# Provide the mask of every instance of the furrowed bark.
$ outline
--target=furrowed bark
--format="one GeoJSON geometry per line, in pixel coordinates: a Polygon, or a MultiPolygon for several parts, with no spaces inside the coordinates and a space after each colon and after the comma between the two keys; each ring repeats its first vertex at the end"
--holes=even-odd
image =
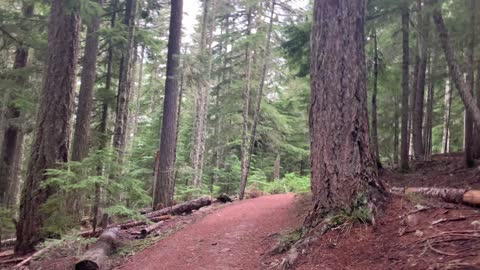
{"type": "Polygon", "coordinates": [[[174,202],[175,174],[175,169],[177,134],[178,92],[179,82],[180,52],[182,28],[183,0],[173,1],[171,7],[170,26],[168,48],[167,67],[165,87],[165,94],[163,116],[160,144],[160,152],[158,172],[156,180],[153,202],[153,207],[156,211],[160,205],[165,206],[171,206],[174,202]]]}
{"type": "Polygon", "coordinates": [[[65,1],[61,0],[53,0],[51,4],[51,13],[49,19],[47,65],[37,118],[29,165],[22,195],[19,218],[16,231],[17,241],[15,252],[20,255],[31,252],[42,237],[41,231],[45,217],[39,209],[55,191],[52,187],[41,187],[41,183],[46,181],[45,170],[57,167],[57,163],[68,162],[69,139],[73,106],[76,67],[77,65],[80,22],[79,10],[75,8],[67,8],[65,1]]]}
{"type": "Polygon", "coordinates": [[[383,185],[377,178],[376,164],[370,146],[368,115],[367,109],[366,74],[364,46],[365,0],[316,0],[314,6],[314,19],[312,28],[311,83],[310,135],[311,145],[311,172],[313,200],[314,205],[304,223],[307,228],[316,227],[323,219],[327,212],[343,209],[351,209],[355,207],[354,202],[360,197],[366,201],[373,216],[382,205],[386,195],[383,185]]]}
{"type": "Polygon", "coordinates": [[[409,119],[409,62],[409,10],[408,5],[404,3],[401,8],[402,26],[402,36],[403,38],[402,43],[403,51],[402,74],[402,105],[401,126],[400,167],[401,171],[408,171],[409,167],[409,145],[408,141],[409,131],[408,127],[409,119]]]}

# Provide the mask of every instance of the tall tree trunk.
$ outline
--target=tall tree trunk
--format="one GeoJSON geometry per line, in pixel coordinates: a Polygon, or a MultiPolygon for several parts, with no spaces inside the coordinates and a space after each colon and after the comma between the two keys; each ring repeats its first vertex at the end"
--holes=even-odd
{"type": "Polygon", "coordinates": [[[399,113],[398,98],[397,94],[395,94],[394,101],[395,106],[394,111],[394,132],[393,151],[393,162],[396,168],[399,164],[399,137],[399,128],[400,124],[399,113]]]}
{"type": "Polygon", "coordinates": [[[374,156],[376,160],[378,167],[381,167],[379,151],[378,135],[377,114],[377,103],[378,81],[378,46],[377,42],[378,42],[377,34],[375,28],[373,37],[374,47],[374,56],[373,79],[373,90],[371,103],[372,107],[372,145],[374,156]]]}
{"type": "MultiPolygon", "coordinates": [[[[476,83],[476,88],[475,92],[476,96],[476,102],[478,107],[480,107],[480,60],[478,60],[476,66],[477,70],[476,83]]],[[[480,127],[479,125],[475,125],[475,158],[480,158],[480,127]]]]}
{"type": "Polygon", "coordinates": [[[265,87],[265,83],[268,69],[270,64],[271,44],[272,33],[273,31],[273,24],[275,12],[276,0],[272,0],[271,9],[269,20],[269,26],[267,32],[267,36],[264,55],[262,71],[259,88],[256,99],[256,105],[253,118],[253,122],[251,128],[249,142],[249,146],[246,159],[246,170],[242,176],[239,195],[240,200],[243,200],[244,194],[248,179],[250,167],[256,139],[257,126],[259,121],[261,108],[261,104],[263,97],[263,91],[265,87]]]}
{"type": "Polygon", "coordinates": [[[365,0],[352,1],[344,0],[315,0],[312,32],[311,83],[312,92],[310,118],[311,158],[311,175],[314,206],[305,222],[306,227],[314,226],[328,211],[355,208],[354,202],[363,194],[372,206],[378,206],[385,192],[383,187],[377,178],[375,161],[370,148],[368,121],[364,44],[365,0]]]}
{"type": "Polygon", "coordinates": [[[450,81],[446,78],[445,85],[444,106],[443,128],[442,143],[442,153],[447,153],[449,152],[450,140],[450,119],[451,113],[452,95],[450,81]]]}
{"type": "Polygon", "coordinates": [[[52,0],[51,5],[51,12],[48,27],[48,51],[46,71],[37,118],[36,132],[33,141],[30,160],[21,200],[19,219],[16,232],[17,238],[15,249],[16,254],[25,254],[33,250],[42,237],[41,231],[45,217],[41,213],[40,208],[55,191],[50,187],[44,187],[40,185],[47,178],[44,174],[47,169],[55,168],[59,162],[68,162],[69,139],[73,106],[76,64],[77,64],[80,21],[79,13],[77,8],[67,7],[64,0],[52,0]]]}
{"type": "MultiPolygon", "coordinates": [[[[245,61],[247,64],[245,78],[245,85],[243,93],[243,104],[242,119],[243,117],[242,126],[242,137],[240,163],[241,161],[241,180],[243,184],[243,179],[247,179],[248,169],[247,170],[248,148],[249,118],[250,102],[251,82],[252,58],[252,54],[251,49],[249,41],[246,45],[245,54],[245,61]]],[[[250,38],[252,26],[252,9],[250,6],[247,13],[247,24],[246,37],[250,38]]],[[[240,191],[242,194],[242,187],[240,191]]],[[[243,194],[240,196],[243,197],[243,194]]]]}
{"type": "Polygon", "coordinates": [[[444,52],[447,61],[448,69],[451,78],[456,87],[459,92],[461,98],[467,111],[472,114],[473,121],[476,125],[480,125],[480,111],[478,106],[477,108],[476,102],[471,93],[469,87],[467,87],[465,81],[462,76],[461,70],[456,60],[450,37],[447,29],[444,22],[441,12],[437,7],[433,12],[433,16],[434,20],[439,36],[440,43],[444,52]]]}
{"type": "Polygon", "coordinates": [[[143,82],[144,59],[145,51],[145,46],[142,45],[141,47],[139,63],[139,68],[138,79],[136,95],[135,99],[135,109],[132,126],[132,141],[135,136],[136,136],[138,128],[138,124],[141,106],[141,101],[143,82]]]}
{"type": "Polygon", "coordinates": [[[424,93],[426,77],[426,71],[428,55],[428,43],[429,23],[430,19],[426,11],[422,9],[422,0],[417,0],[418,14],[418,36],[419,58],[419,63],[416,84],[414,87],[416,93],[414,103],[415,103],[413,115],[413,128],[412,126],[414,155],[417,160],[423,159],[424,152],[423,137],[422,128],[423,130],[424,102],[424,93]]]}
{"type": "Polygon", "coordinates": [[[216,0],[205,0],[204,7],[201,38],[199,54],[202,61],[207,68],[207,71],[202,80],[199,91],[196,93],[195,108],[194,135],[194,144],[192,156],[192,162],[193,172],[192,185],[196,188],[200,188],[202,183],[206,140],[207,135],[208,113],[208,98],[210,87],[210,82],[212,63],[212,50],[213,34],[215,26],[215,12],[216,0]],[[209,8],[211,6],[211,13],[210,15],[209,8]]]}
{"type": "Polygon", "coordinates": [[[183,0],[179,0],[171,2],[171,11],[169,33],[168,50],[164,105],[162,126],[160,144],[160,148],[159,169],[156,181],[156,187],[154,192],[153,207],[157,211],[159,206],[164,207],[173,205],[175,181],[175,164],[177,124],[179,73],[180,61],[179,57],[180,55],[182,28],[183,4],[183,0]]]}
{"type": "Polygon", "coordinates": [[[126,0],[126,8],[124,22],[128,29],[127,46],[122,51],[122,56],[120,66],[120,73],[117,98],[117,103],[115,127],[114,131],[113,146],[117,151],[120,157],[120,161],[122,159],[125,151],[128,125],[130,94],[132,79],[133,51],[135,50],[134,45],[135,20],[137,5],[137,0],[126,0]]]}
{"type": "Polygon", "coordinates": [[[428,86],[427,107],[427,111],[425,119],[424,137],[425,157],[428,160],[432,154],[432,139],[433,117],[433,108],[435,103],[434,86],[434,78],[435,80],[434,71],[434,67],[438,61],[437,60],[437,55],[439,54],[434,53],[434,55],[430,57],[430,60],[428,66],[428,86]]]}
{"type": "Polygon", "coordinates": [[[402,99],[401,134],[401,142],[400,167],[402,171],[407,171],[409,168],[409,142],[408,138],[409,134],[408,130],[409,118],[409,61],[409,9],[407,4],[403,3],[401,8],[402,26],[402,34],[403,38],[402,42],[403,52],[402,75],[402,99]]]}
{"type": "MultiPolygon", "coordinates": [[[[74,161],[81,161],[88,156],[90,141],[90,123],[93,104],[93,94],[96,78],[96,71],[99,37],[97,32],[100,26],[100,17],[94,16],[89,23],[87,30],[86,44],[85,46],[82,64],[81,82],[79,96],[74,133],[73,138],[71,160],[74,161]]],[[[82,207],[83,194],[76,193],[78,194],[71,194],[68,199],[67,204],[70,213],[78,219],[82,216],[81,206],[82,207]]],[[[103,0],[97,0],[99,5],[103,5],[103,0]]]]}
{"type": "MultiPolygon", "coordinates": [[[[469,22],[467,26],[466,26],[469,32],[466,51],[466,74],[467,72],[466,81],[466,91],[470,93],[473,98],[474,94],[474,59],[475,37],[475,24],[476,2],[479,0],[468,0],[470,16],[469,22]]],[[[474,127],[473,122],[472,115],[467,109],[465,113],[464,146],[464,162],[467,167],[474,167],[474,127]]]]}
{"type": "MultiPolygon", "coordinates": [[[[5,129],[2,135],[3,137],[0,146],[0,206],[13,207],[16,201],[18,190],[19,173],[21,165],[21,161],[24,138],[24,133],[21,126],[21,110],[11,102],[9,102],[3,115],[4,119],[7,121],[5,129]]],[[[28,46],[20,45],[16,47],[15,56],[14,69],[21,69],[27,66],[28,58],[28,46]]],[[[23,14],[25,17],[29,17],[33,16],[34,10],[33,4],[28,4],[23,9],[23,14]]],[[[16,97],[15,93],[10,93],[10,100],[14,100],[16,97]]],[[[22,84],[21,78],[17,78],[17,83],[22,84]]]]}

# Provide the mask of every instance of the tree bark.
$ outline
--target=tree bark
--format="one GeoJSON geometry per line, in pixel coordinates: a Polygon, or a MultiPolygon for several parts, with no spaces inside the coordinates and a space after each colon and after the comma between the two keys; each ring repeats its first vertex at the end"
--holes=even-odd
{"type": "Polygon", "coordinates": [[[273,180],[277,180],[280,179],[280,154],[277,154],[276,158],[274,162],[274,167],[273,180]]]}
{"type": "MultiPolygon", "coordinates": [[[[247,179],[247,171],[248,143],[249,121],[250,98],[251,86],[251,78],[252,60],[250,44],[249,41],[246,45],[245,54],[245,60],[247,64],[245,78],[245,85],[242,97],[243,97],[242,126],[242,137],[240,163],[241,161],[241,180],[243,184],[243,179],[247,179]]],[[[250,38],[252,26],[252,9],[250,6],[247,13],[247,24],[246,35],[247,39],[250,38]]],[[[240,192],[240,197],[243,197],[242,186],[240,192]]]]}
{"type": "Polygon", "coordinates": [[[344,209],[352,209],[357,206],[353,205],[362,195],[368,201],[373,215],[375,207],[380,205],[386,192],[377,177],[376,164],[370,148],[369,128],[367,106],[366,75],[364,45],[365,0],[354,1],[342,0],[316,0],[314,5],[313,28],[312,26],[311,85],[310,133],[311,143],[311,186],[313,195],[314,207],[305,221],[307,227],[316,226],[326,212],[344,209]]]}
{"type": "Polygon", "coordinates": [[[267,36],[261,76],[260,81],[259,90],[257,94],[256,101],[256,105],[253,118],[253,122],[251,128],[249,142],[249,147],[247,153],[245,168],[246,169],[243,175],[241,180],[239,196],[240,200],[244,199],[244,194],[248,179],[256,138],[257,127],[259,120],[260,116],[261,106],[267,73],[270,63],[271,46],[271,42],[273,30],[273,24],[275,12],[276,0],[272,0],[270,16],[269,17],[269,26],[267,32],[267,36]]]}
{"type": "Polygon", "coordinates": [[[117,98],[117,104],[115,125],[113,142],[113,146],[117,151],[121,161],[125,151],[128,126],[129,109],[131,84],[132,84],[132,77],[133,53],[134,49],[135,20],[137,5],[137,0],[126,0],[126,8],[124,22],[128,29],[127,46],[122,51],[122,56],[120,64],[120,73],[117,98]]]}
{"type": "MultiPolygon", "coordinates": [[[[87,34],[82,64],[81,82],[78,100],[78,104],[73,138],[71,158],[72,161],[81,161],[88,156],[90,144],[90,123],[93,104],[93,94],[96,78],[96,71],[99,37],[97,31],[99,30],[101,19],[97,16],[93,16],[87,28],[87,34]]],[[[82,202],[84,195],[77,192],[77,194],[71,194],[68,196],[67,203],[69,211],[76,219],[80,218],[82,214],[82,202]]],[[[103,5],[103,0],[96,0],[99,5],[103,5]]]]}
{"type": "Polygon", "coordinates": [[[452,80],[456,87],[465,106],[467,111],[472,114],[473,121],[476,125],[480,125],[480,111],[476,104],[475,100],[473,97],[462,76],[461,70],[456,60],[450,37],[447,29],[444,22],[441,12],[437,7],[433,12],[433,16],[434,20],[439,36],[440,43],[444,52],[447,61],[449,73],[452,80]]]}
{"type": "Polygon", "coordinates": [[[419,63],[416,84],[414,87],[416,93],[415,96],[415,103],[413,115],[413,128],[412,126],[414,155],[416,160],[422,160],[424,155],[423,134],[424,100],[427,61],[428,57],[428,45],[429,21],[429,16],[426,11],[422,9],[422,0],[417,0],[418,16],[418,36],[419,58],[419,63]]]}
{"type": "Polygon", "coordinates": [[[183,4],[183,0],[172,1],[171,10],[169,34],[167,64],[163,117],[160,144],[159,170],[156,180],[156,188],[154,193],[153,208],[157,210],[159,205],[170,206],[174,203],[175,171],[175,163],[177,126],[178,98],[180,55],[182,28],[183,4]]]}
{"type": "MultiPolygon", "coordinates": [[[[466,26],[469,32],[466,51],[466,74],[467,72],[466,81],[466,91],[470,93],[473,99],[474,93],[474,60],[475,38],[475,13],[477,12],[476,5],[477,0],[468,0],[470,16],[468,25],[466,26]]],[[[474,166],[474,126],[471,112],[466,109],[465,113],[464,146],[464,158],[465,166],[470,168],[474,166]]]]}
{"type": "Polygon", "coordinates": [[[33,141],[30,160],[21,200],[19,219],[17,226],[17,243],[14,250],[18,254],[25,254],[33,250],[35,245],[42,239],[41,231],[45,217],[41,213],[40,208],[55,191],[50,187],[42,187],[41,183],[48,178],[44,175],[45,170],[56,167],[58,163],[68,161],[69,140],[74,93],[76,64],[77,64],[80,21],[79,13],[77,8],[67,8],[65,1],[61,0],[52,0],[48,29],[48,51],[46,72],[40,102],[40,106],[37,114],[36,131],[33,141]]]}
{"type": "Polygon", "coordinates": [[[372,125],[372,143],[373,153],[377,163],[379,166],[377,167],[381,167],[379,151],[378,135],[377,114],[377,103],[378,81],[378,46],[377,42],[378,42],[376,30],[374,30],[373,38],[374,46],[374,56],[373,79],[373,86],[372,101],[371,99],[372,105],[372,121],[371,119],[372,125]]]}
{"type": "MultiPolygon", "coordinates": [[[[0,147],[0,206],[4,206],[9,208],[15,205],[18,191],[19,174],[21,163],[22,151],[24,139],[24,133],[21,127],[21,113],[20,109],[11,102],[7,106],[4,116],[6,123],[5,131],[3,132],[0,147]]],[[[14,69],[21,69],[27,66],[28,56],[28,48],[24,45],[20,45],[16,47],[15,56],[14,69]]],[[[32,16],[34,12],[34,6],[32,4],[24,7],[23,14],[27,18],[32,16]]],[[[16,98],[15,93],[10,93],[10,101],[16,98]]],[[[16,78],[18,83],[22,83],[20,78],[16,78]]]]}
{"type": "Polygon", "coordinates": [[[402,42],[403,52],[402,75],[402,99],[401,132],[401,140],[400,169],[403,171],[408,171],[409,167],[409,145],[408,141],[409,131],[408,127],[409,119],[409,52],[409,10],[408,6],[405,2],[401,8],[402,26],[402,35],[403,39],[402,42]]]}
{"type": "Polygon", "coordinates": [[[195,110],[194,133],[194,144],[192,156],[192,162],[193,172],[192,185],[196,188],[200,188],[202,184],[204,159],[205,155],[205,149],[207,133],[208,117],[208,97],[210,88],[210,84],[212,64],[212,50],[213,34],[215,27],[215,20],[216,0],[206,0],[204,3],[203,20],[199,54],[202,62],[207,68],[207,71],[200,84],[200,88],[195,97],[195,110]],[[210,5],[212,14],[209,13],[209,7],[210,5]]]}
{"type": "MultiPolygon", "coordinates": [[[[476,66],[477,70],[476,83],[476,88],[475,92],[476,96],[476,102],[478,107],[480,107],[480,60],[478,60],[476,66]]],[[[474,143],[475,147],[475,158],[480,158],[480,127],[479,125],[475,125],[475,139],[474,143]]]]}
{"type": "Polygon", "coordinates": [[[425,159],[429,159],[432,154],[432,139],[433,117],[433,107],[435,102],[434,85],[434,78],[435,80],[434,71],[434,67],[438,61],[437,60],[437,53],[430,57],[429,65],[428,70],[428,86],[427,107],[427,111],[425,119],[424,138],[425,155],[425,159]]]}
{"type": "Polygon", "coordinates": [[[451,113],[452,95],[450,82],[447,78],[445,81],[444,109],[443,125],[442,146],[442,153],[448,153],[450,150],[450,119],[451,113]]]}

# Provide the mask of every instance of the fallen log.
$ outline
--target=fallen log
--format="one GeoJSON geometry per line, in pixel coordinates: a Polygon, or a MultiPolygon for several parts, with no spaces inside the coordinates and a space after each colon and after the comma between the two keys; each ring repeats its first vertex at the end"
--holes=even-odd
{"type": "Polygon", "coordinates": [[[96,270],[100,269],[104,265],[107,258],[110,254],[112,254],[117,247],[119,243],[119,228],[111,228],[103,232],[98,239],[85,253],[82,257],[75,265],[75,270],[96,270]]]}
{"type": "Polygon", "coordinates": [[[202,207],[209,205],[213,202],[212,201],[210,197],[202,197],[197,199],[186,202],[169,207],[165,208],[146,214],[146,217],[150,219],[150,218],[158,216],[166,215],[170,214],[171,215],[178,215],[180,214],[192,212],[193,210],[197,210],[202,207]]]}
{"type": "MultiPolygon", "coordinates": [[[[120,227],[120,229],[124,230],[130,228],[139,226],[146,225],[148,221],[144,220],[140,221],[135,221],[122,224],[116,226],[120,227]]],[[[158,222],[171,219],[173,217],[170,215],[163,215],[161,216],[160,216],[149,218],[149,221],[154,222],[158,222]]]]}
{"type": "Polygon", "coordinates": [[[219,195],[216,199],[216,201],[217,201],[221,203],[233,202],[233,200],[227,195],[223,193],[224,194],[219,195]]]}
{"type": "Polygon", "coordinates": [[[140,230],[140,236],[141,238],[145,238],[146,236],[160,227],[164,222],[165,221],[160,221],[160,222],[153,224],[144,228],[140,230]]]}
{"type": "Polygon", "coordinates": [[[391,189],[391,193],[415,194],[419,194],[428,197],[437,198],[442,200],[446,202],[455,203],[461,203],[469,205],[480,206],[480,190],[457,189],[453,188],[441,188],[425,187],[421,187],[401,188],[395,187],[391,189]]]}
{"type": "Polygon", "coordinates": [[[10,247],[14,246],[16,242],[16,238],[12,238],[10,239],[6,239],[1,241],[0,244],[0,248],[9,247],[10,247]]]}

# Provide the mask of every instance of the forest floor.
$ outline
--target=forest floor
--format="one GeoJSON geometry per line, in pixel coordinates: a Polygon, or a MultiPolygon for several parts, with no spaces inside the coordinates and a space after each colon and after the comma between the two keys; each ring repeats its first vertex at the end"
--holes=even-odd
{"type": "MultiPolygon", "coordinates": [[[[126,244],[113,256],[105,269],[130,270],[176,269],[180,270],[217,269],[233,270],[276,269],[285,254],[270,255],[270,251],[280,241],[285,241],[294,230],[300,226],[310,206],[310,195],[280,194],[224,204],[217,204],[202,208],[190,215],[180,216],[167,222],[152,236],[142,240],[134,240],[133,235],[127,232],[126,244]]],[[[480,210],[469,206],[447,203],[418,196],[400,196],[392,194],[387,209],[377,219],[374,225],[358,224],[345,224],[327,233],[304,250],[297,261],[296,269],[355,270],[416,269],[421,270],[447,269],[480,270],[480,210]]],[[[382,170],[379,175],[388,187],[447,187],[480,189],[480,167],[469,169],[463,167],[461,154],[436,155],[429,161],[413,162],[412,173],[402,174],[389,170],[382,170]]],[[[71,269],[76,257],[70,245],[69,251],[57,251],[32,264],[29,269],[43,269],[56,270],[71,269]]],[[[82,252],[82,248],[73,248],[77,255],[82,252]]]]}

